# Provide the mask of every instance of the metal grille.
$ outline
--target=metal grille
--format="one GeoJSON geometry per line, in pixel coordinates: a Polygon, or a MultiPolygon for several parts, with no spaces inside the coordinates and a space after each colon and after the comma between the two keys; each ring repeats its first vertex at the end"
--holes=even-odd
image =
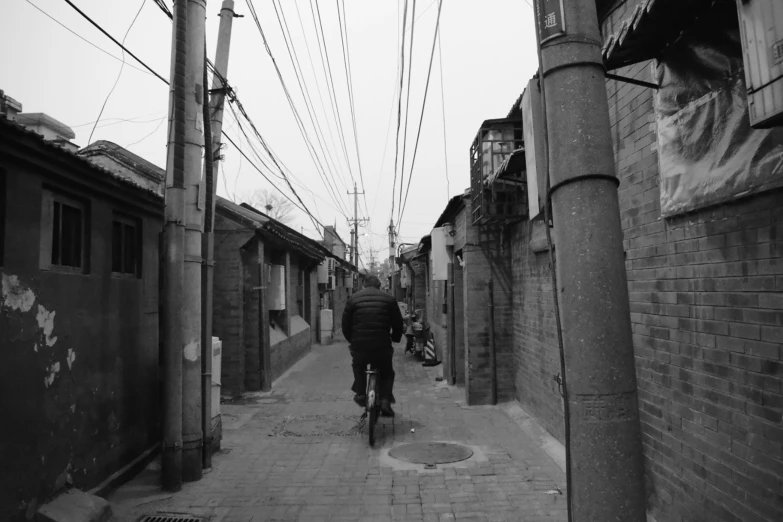
{"type": "Polygon", "coordinates": [[[517,166],[500,178],[496,174],[509,170],[512,157],[517,149],[523,149],[522,122],[518,119],[497,119],[484,121],[472,144],[470,152],[471,186],[471,208],[473,225],[498,224],[521,216],[525,213],[526,195],[526,179],[523,166],[517,166]]]}
{"type": "Polygon", "coordinates": [[[191,515],[148,515],[142,519],[138,522],[204,522],[204,518],[195,517],[191,515]]]}

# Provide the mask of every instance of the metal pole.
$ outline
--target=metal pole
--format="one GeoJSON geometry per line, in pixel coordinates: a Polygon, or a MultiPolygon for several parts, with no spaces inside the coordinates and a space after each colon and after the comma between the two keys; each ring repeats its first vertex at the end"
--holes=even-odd
{"type": "Polygon", "coordinates": [[[538,36],[541,46],[541,79],[545,84],[548,146],[555,241],[559,253],[556,267],[560,300],[569,402],[572,472],[572,515],[574,521],[615,520],[642,522],[646,519],[642,452],[633,348],[615,169],[596,6],[594,0],[537,0],[538,36]]]}
{"type": "Polygon", "coordinates": [[[183,299],[181,308],[184,346],[182,356],[183,372],[182,383],[183,393],[182,429],[183,445],[182,457],[184,482],[199,480],[202,476],[202,453],[203,435],[202,431],[201,298],[202,240],[205,199],[204,185],[201,179],[202,169],[202,146],[204,142],[203,130],[205,123],[203,119],[203,79],[205,28],[205,0],[187,0],[187,23],[185,83],[186,87],[185,124],[185,245],[183,299]]]}
{"type": "Polygon", "coordinates": [[[488,279],[488,293],[489,301],[488,305],[489,319],[489,323],[488,327],[489,331],[490,359],[491,385],[491,402],[493,405],[498,403],[497,382],[496,354],[495,333],[494,306],[494,298],[493,279],[488,279]]]}
{"type": "Polygon", "coordinates": [[[184,254],[184,203],[185,199],[184,174],[186,84],[185,79],[185,50],[187,27],[187,5],[181,0],[173,4],[172,55],[170,73],[171,80],[169,95],[169,122],[167,148],[164,239],[164,288],[162,308],[163,356],[164,385],[163,390],[163,419],[162,488],[168,491],[180,491],[182,483],[182,358],[183,340],[181,308],[182,304],[184,254]]]}
{"type": "MultiPolygon", "coordinates": [[[[201,414],[203,439],[202,454],[202,465],[205,470],[211,467],[211,451],[212,437],[211,422],[212,366],[212,297],[211,293],[213,258],[213,216],[209,211],[213,200],[212,193],[214,182],[211,141],[211,128],[209,114],[209,94],[205,88],[203,95],[203,115],[204,121],[208,122],[204,127],[205,156],[204,160],[206,192],[207,201],[204,226],[206,231],[202,236],[202,251],[204,255],[204,261],[201,267],[201,367],[202,371],[201,390],[201,414]]],[[[206,59],[203,68],[203,84],[208,84],[206,59]]],[[[205,43],[205,59],[206,57],[206,41],[205,43]]]]}
{"type": "MultiPolygon", "coordinates": [[[[218,169],[219,165],[223,110],[226,86],[220,78],[226,78],[232,25],[234,16],[234,0],[224,0],[220,14],[220,22],[216,54],[214,65],[216,73],[213,77],[212,93],[209,99],[209,127],[205,126],[205,130],[211,130],[211,145],[205,151],[206,208],[204,233],[202,237],[202,247],[205,259],[202,270],[202,431],[204,435],[203,458],[204,469],[211,467],[212,428],[211,423],[212,415],[211,406],[212,380],[212,336],[214,248],[214,217],[218,169]]],[[[204,85],[208,82],[205,76],[204,85]]]]}

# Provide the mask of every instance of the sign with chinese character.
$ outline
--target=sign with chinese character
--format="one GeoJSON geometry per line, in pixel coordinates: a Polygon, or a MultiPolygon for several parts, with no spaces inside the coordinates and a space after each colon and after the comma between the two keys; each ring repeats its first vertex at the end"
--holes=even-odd
{"type": "Polygon", "coordinates": [[[551,39],[565,34],[565,22],[563,12],[562,0],[537,0],[536,4],[540,41],[541,44],[551,39]]]}

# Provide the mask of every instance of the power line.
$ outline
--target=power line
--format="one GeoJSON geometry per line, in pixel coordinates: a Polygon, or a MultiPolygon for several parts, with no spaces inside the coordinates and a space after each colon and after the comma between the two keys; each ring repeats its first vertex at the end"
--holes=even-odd
{"type": "MultiPolygon", "coordinates": [[[[92,137],[105,108],[121,77],[125,64],[125,55],[123,50],[122,63],[117,77],[100,110],[98,117],[88,138],[88,146],[92,141],[92,137]]],[[[128,35],[133,27],[147,0],[142,0],[141,4],[137,12],[127,30],[123,38],[122,43],[124,45],[128,35]]]]}
{"type": "MultiPolygon", "coordinates": [[[[38,6],[29,0],[26,0],[29,4],[50,19],[74,35],[101,52],[118,61],[123,61],[123,59],[112,54],[80,35],[49,14],[38,6]]],[[[131,64],[125,64],[128,66],[136,70],[145,74],[150,75],[148,71],[139,68],[131,64]]]]}
{"type": "Polygon", "coordinates": [[[398,226],[399,224],[399,214],[403,204],[402,200],[405,166],[407,143],[408,118],[409,116],[410,89],[412,74],[412,59],[415,30],[415,22],[416,0],[413,0],[413,5],[409,54],[408,80],[406,97],[405,122],[403,142],[403,149],[401,166],[400,171],[401,178],[400,193],[400,206],[398,209],[398,226]]]}
{"type": "Polygon", "coordinates": [[[447,201],[450,196],[450,182],[448,170],[448,160],[447,147],[446,130],[445,107],[445,100],[443,78],[443,65],[442,61],[443,59],[441,45],[441,36],[439,30],[437,33],[438,47],[440,78],[442,109],[443,131],[444,155],[444,160],[445,172],[447,187],[447,201]]]}
{"type": "MultiPolygon", "coordinates": [[[[134,58],[160,80],[168,85],[170,83],[139,59],[121,43],[120,43],[87,15],[76,7],[70,0],[64,0],[67,3],[124,51],[134,58]]],[[[208,68],[221,79],[227,90],[231,101],[235,102],[240,110],[251,125],[258,136],[263,145],[266,145],[233,91],[227,81],[215,70],[213,65],[208,61],[208,68]]],[[[289,183],[289,188],[299,200],[303,207],[298,206],[274,184],[275,189],[279,191],[298,208],[307,214],[315,224],[321,225],[320,223],[307,208],[301,200],[295,190],[289,183]]],[[[271,181],[247,156],[224,131],[222,133],[240,153],[242,157],[248,160],[264,178],[271,183],[271,181]]],[[[274,163],[275,163],[286,180],[283,170],[278,163],[272,152],[268,148],[266,149],[274,163]]]]}
{"type": "Polygon", "coordinates": [[[292,98],[283,78],[281,72],[272,52],[262,28],[253,4],[252,0],[246,0],[249,9],[258,29],[264,43],[265,49],[272,62],[291,109],[309,152],[318,170],[320,166],[320,174],[324,176],[324,170],[312,144],[310,141],[303,123],[296,108],[292,98]]]}
{"type": "Polygon", "coordinates": [[[338,14],[338,23],[340,24],[341,36],[341,43],[343,43],[343,56],[347,82],[352,119],[354,139],[361,183],[362,187],[365,210],[369,212],[366,200],[366,192],[364,184],[360,150],[358,140],[358,135],[355,111],[350,54],[350,47],[348,43],[348,32],[344,1],[339,0],[335,0],[338,14]],[[340,7],[342,4],[342,21],[340,15],[340,7]],[[345,29],[343,34],[343,25],[345,29]]]}
{"type": "Polygon", "coordinates": [[[314,217],[310,212],[290,182],[283,169],[278,162],[253,122],[249,117],[240,102],[233,96],[230,99],[230,103],[234,103],[248,122],[253,130],[256,136],[274,164],[277,168],[291,191],[303,207],[303,210],[315,221],[314,217]]]}
{"type": "MultiPolygon", "coordinates": [[[[273,1],[273,6],[277,16],[278,23],[280,27],[302,96],[315,133],[319,147],[324,158],[324,163],[331,172],[332,182],[332,186],[326,186],[327,190],[331,192],[331,198],[336,199],[336,193],[340,192],[335,181],[334,168],[329,163],[330,158],[334,164],[331,154],[326,153],[325,139],[322,139],[323,132],[314,109],[311,97],[303,73],[301,73],[301,67],[291,35],[281,4],[278,12],[277,3],[273,1]]],[[[338,204],[336,200],[334,204],[338,204]]]]}
{"type": "Polygon", "coordinates": [[[223,135],[250,164],[281,194],[298,209],[306,213],[311,219],[316,227],[316,228],[321,227],[319,230],[323,229],[323,225],[304,207],[304,208],[298,205],[265,175],[241,149],[236,144],[227,134],[223,133],[223,135]]]}
{"type": "Polygon", "coordinates": [[[126,48],[123,44],[119,42],[81,10],[69,0],[63,0],[94,26],[110,39],[124,51],[128,53],[132,57],[147,70],[168,85],[169,82],[152,69],[135,55],[126,48]]]}
{"type": "Polygon", "coordinates": [[[410,173],[405,195],[405,201],[400,203],[402,205],[398,219],[397,228],[399,230],[402,217],[406,206],[416,158],[423,120],[426,104],[429,85],[430,81],[436,43],[439,30],[440,18],[443,0],[439,0],[438,12],[435,29],[428,71],[420,119],[411,167],[410,173]]]}
{"type": "Polygon", "coordinates": [[[401,106],[405,67],[405,61],[404,57],[406,28],[407,20],[408,0],[405,0],[403,14],[401,51],[400,56],[400,81],[399,90],[397,95],[398,99],[398,106],[397,125],[395,143],[395,153],[394,178],[392,192],[391,217],[393,217],[395,200],[394,195],[396,188],[396,182],[398,169],[399,145],[399,134],[401,122],[401,106]]]}
{"type": "MultiPolygon", "coordinates": [[[[339,104],[337,100],[337,92],[334,86],[333,76],[327,47],[320,13],[320,9],[316,1],[315,8],[318,19],[318,24],[320,28],[320,35],[323,42],[323,49],[329,74],[328,75],[329,83],[334,94],[334,102],[339,126],[338,127],[340,139],[345,156],[349,173],[351,178],[351,181],[355,183],[352,166],[350,161],[345,142],[344,129],[340,115],[339,104]]],[[[312,7],[312,0],[311,1],[311,9],[312,7]]]]}

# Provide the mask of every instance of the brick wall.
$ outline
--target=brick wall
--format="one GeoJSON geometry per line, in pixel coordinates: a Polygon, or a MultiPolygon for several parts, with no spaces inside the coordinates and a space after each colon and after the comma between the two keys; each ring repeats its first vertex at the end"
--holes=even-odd
{"type": "Polygon", "coordinates": [[[245,390],[245,350],[243,342],[244,329],[243,322],[243,269],[239,249],[254,237],[254,232],[243,228],[216,212],[215,223],[215,259],[214,276],[213,335],[219,337],[223,343],[221,381],[223,393],[240,394],[245,390]]]}
{"type": "MultiPolygon", "coordinates": [[[[777,190],[666,219],[660,216],[656,142],[653,123],[652,90],[608,81],[607,87],[620,188],[620,201],[638,377],[640,410],[648,485],[648,508],[658,520],[750,521],[783,519],[783,453],[781,344],[783,340],[783,280],[782,245],[778,233],[783,225],[783,192],[777,190]]],[[[606,22],[604,32],[613,32],[636,2],[629,2],[606,22]]],[[[616,73],[651,81],[649,64],[639,64],[616,73]]]]}
{"type": "Polygon", "coordinates": [[[312,344],[311,339],[311,332],[312,328],[308,328],[288,338],[275,344],[271,348],[272,380],[276,379],[303,357],[310,352],[312,344]]]}
{"type": "Polygon", "coordinates": [[[244,378],[245,390],[252,391],[257,391],[261,389],[262,381],[262,360],[261,317],[260,301],[261,297],[258,287],[262,285],[259,263],[259,242],[257,236],[246,243],[240,251],[243,269],[242,273],[243,295],[243,342],[245,359],[244,364],[244,378]]]}
{"type": "Polygon", "coordinates": [[[333,329],[335,335],[341,332],[342,326],[342,315],[349,296],[346,288],[345,288],[341,271],[339,271],[340,276],[336,278],[336,288],[331,292],[332,296],[333,322],[333,329]]]}
{"type": "MultiPolygon", "coordinates": [[[[513,334],[516,398],[530,414],[534,416],[555,437],[563,443],[564,434],[563,403],[554,376],[560,373],[560,367],[552,289],[550,264],[548,251],[535,252],[531,245],[534,223],[526,220],[512,229],[513,305],[513,334]]],[[[543,226],[543,219],[538,222],[543,226]]]]}
{"type": "MultiPolygon", "coordinates": [[[[490,351],[489,278],[493,279],[494,295],[494,328],[498,401],[506,401],[514,398],[513,316],[510,243],[499,230],[490,230],[467,226],[466,239],[462,252],[464,263],[463,271],[464,283],[463,289],[464,311],[465,361],[466,396],[468,404],[489,404],[492,400],[492,381],[490,351]]],[[[469,217],[470,208],[468,203],[464,211],[469,217]]]]}
{"type": "Polygon", "coordinates": [[[465,386],[465,348],[464,325],[465,318],[464,279],[463,269],[459,262],[455,260],[454,293],[454,309],[452,312],[454,315],[454,331],[456,378],[456,384],[459,386],[465,386]]]}

